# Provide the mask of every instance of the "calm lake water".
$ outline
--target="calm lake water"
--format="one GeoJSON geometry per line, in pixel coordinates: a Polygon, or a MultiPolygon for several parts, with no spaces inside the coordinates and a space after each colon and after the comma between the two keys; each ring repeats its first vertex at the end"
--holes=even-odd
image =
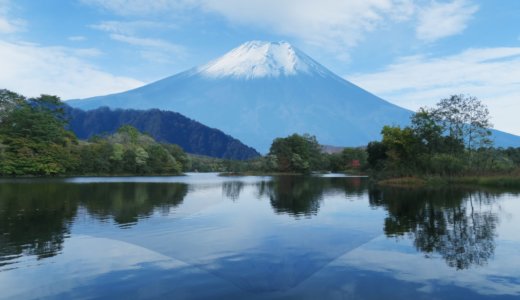
{"type": "Polygon", "coordinates": [[[369,189],[365,178],[347,177],[219,177],[214,174],[190,174],[184,177],[32,179],[34,180],[0,180],[0,299],[85,299],[96,298],[117,299],[142,298],[199,299],[520,299],[520,193],[511,191],[463,189],[404,189],[395,188],[369,189]]]}

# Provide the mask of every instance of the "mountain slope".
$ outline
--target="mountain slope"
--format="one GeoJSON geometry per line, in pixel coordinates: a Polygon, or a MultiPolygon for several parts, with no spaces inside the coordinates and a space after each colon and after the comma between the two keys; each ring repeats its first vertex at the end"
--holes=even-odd
{"type": "MultiPolygon", "coordinates": [[[[317,136],[319,143],[338,146],[359,146],[380,138],[380,131],[384,125],[408,125],[411,112],[388,102],[335,75],[302,52],[285,42],[275,43],[259,42],[255,41],[246,43],[221,57],[207,64],[127,92],[68,102],[73,106],[85,109],[90,109],[102,106],[143,109],[157,108],[175,111],[201,121],[209,126],[219,128],[262,152],[266,153],[273,139],[295,133],[309,133],[317,136]]],[[[520,137],[494,132],[498,146],[520,146],[520,137]]]]}
{"type": "Polygon", "coordinates": [[[78,109],[69,109],[68,114],[70,121],[70,129],[81,139],[87,139],[95,135],[114,132],[123,125],[131,125],[148,134],[158,141],[176,144],[182,147],[184,151],[189,153],[221,158],[243,160],[258,157],[259,153],[252,148],[245,145],[238,140],[216,129],[211,128],[177,113],[155,109],[147,110],[114,110],[104,107],[93,110],[85,111],[78,109]]]}

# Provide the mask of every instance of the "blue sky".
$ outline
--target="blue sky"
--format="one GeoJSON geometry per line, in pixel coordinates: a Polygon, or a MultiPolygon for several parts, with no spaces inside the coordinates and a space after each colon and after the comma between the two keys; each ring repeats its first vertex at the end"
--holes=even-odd
{"type": "Polygon", "coordinates": [[[470,94],[482,100],[490,109],[495,128],[520,135],[520,123],[517,116],[520,112],[520,1],[514,0],[320,0],[176,0],[0,0],[0,88],[8,88],[32,97],[41,93],[57,94],[64,99],[81,98],[127,90],[165,77],[206,62],[249,40],[288,41],[339,75],[387,100],[410,109],[434,105],[439,99],[454,94],[470,94]]]}

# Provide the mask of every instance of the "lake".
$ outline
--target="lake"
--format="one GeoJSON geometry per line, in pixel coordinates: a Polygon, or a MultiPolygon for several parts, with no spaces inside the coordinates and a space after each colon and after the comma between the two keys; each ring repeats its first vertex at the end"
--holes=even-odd
{"type": "Polygon", "coordinates": [[[369,188],[367,178],[338,176],[220,177],[215,174],[190,174],[182,177],[146,177],[35,179],[0,179],[0,299],[154,299],[158,298],[181,299],[520,299],[520,191],[461,188],[427,189],[395,188],[369,188]]]}

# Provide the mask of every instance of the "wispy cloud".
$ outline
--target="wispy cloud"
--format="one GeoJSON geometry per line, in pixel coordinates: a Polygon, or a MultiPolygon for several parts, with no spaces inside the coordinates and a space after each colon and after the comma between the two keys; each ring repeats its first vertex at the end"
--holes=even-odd
{"type": "Polygon", "coordinates": [[[142,38],[128,35],[118,34],[110,34],[110,38],[114,40],[132,45],[139,46],[147,48],[155,48],[173,52],[182,52],[184,48],[183,47],[169,42],[161,39],[146,38],[142,38]]]}
{"type": "Polygon", "coordinates": [[[11,8],[11,4],[9,0],[0,0],[0,34],[8,34],[13,33],[24,30],[26,25],[26,21],[22,19],[12,17],[10,14],[11,8]]]}
{"type": "Polygon", "coordinates": [[[221,1],[201,1],[200,5],[204,10],[221,14],[231,22],[250,25],[268,29],[279,34],[290,36],[312,45],[326,47],[334,51],[340,51],[357,45],[366,33],[372,31],[386,23],[409,18],[413,10],[413,2],[404,0],[390,0],[386,1],[376,0],[329,0],[325,1],[303,0],[290,0],[286,1],[268,0],[243,1],[237,0],[223,0],[221,1]]]}
{"type": "Polygon", "coordinates": [[[19,30],[19,26],[10,20],[8,20],[5,16],[1,16],[0,14],[0,33],[11,33],[15,32],[19,30]]]}
{"type": "Polygon", "coordinates": [[[392,102],[410,109],[415,109],[425,105],[433,106],[438,100],[453,94],[470,94],[479,98],[489,107],[496,128],[520,135],[517,124],[517,112],[514,108],[518,106],[518,99],[520,99],[520,48],[515,46],[510,48],[493,48],[471,49],[458,54],[443,57],[415,56],[402,58],[378,72],[366,74],[353,74],[346,76],[347,79],[372,92],[392,102]]]}
{"type": "MultiPolygon", "coordinates": [[[[205,0],[148,1],[140,0],[82,0],[86,4],[94,5],[118,14],[144,16],[154,14],[178,16],[189,11],[196,11],[223,17],[229,22],[235,25],[244,25],[269,31],[298,41],[306,44],[328,50],[339,58],[348,56],[347,53],[362,42],[368,34],[382,28],[386,28],[406,21],[408,27],[415,30],[416,38],[421,41],[433,42],[442,38],[458,34],[464,31],[472,17],[479,8],[468,0],[452,0],[447,2],[402,0],[326,0],[322,1],[308,0],[221,0],[217,1],[205,0]]],[[[116,24],[100,24],[104,27],[116,24]]]]}
{"type": "Polygon", "coordinates": [[[114,40],[138,47],[138,51],[143,59],[152,62],[173,64],[178,57],[184,57],[186,52],[184,46],[177,45],[161,39],[143,38],[120,34],[110,34],[110,38],[114,40]]]}
{"type": "Polygon", "coordinates": [[[127,77],[114,75],[100,69],[86,61],[84,57],[99,53],[94,49],[78,49],[59,47],[45,47],[34,44],[22,43],[12,43],[0,41],[0,65],[10,72],[0,72],[1,88],[6,88],[30,96],[36,96],[42,93],[55,94],[65,99],[89,97],[123,91],[143,85],[141,81],[127,77]]]}
{"type": "MultiPolygon", "coordinates": [[[[237,0],[226,0],[212,1],[208,0],[160,1],[125,0],[83,0],[84,3],[97,6],[117,14],[146,16],[152,14],[159,14],[173,16],[179,16],[181,12],[196,11],[223,17],[229,22],[236,25],[243,25],[263,29],[298,40],[303,43],[327,49],[336,54],[343,53],[363,40],[365,34],[372,31],[389,22],[400,22],[410,19],[416,10],[412,0],[327,0],[323,1],[305,0],[251,0],[247,1],[237,0]]],[[[114,24],[103,24],[104,28],[114,24]]]]}
{"type": "MultiPolygon", "coordinates": [[[[81,0],[90,5],[94,5],[121,15],[133,15],[146,16],[158,14],[174,17],[190,11],[196,11],[223,17],[229,22],[236,25],[244,25],[266,30],[293,39],[306,44],[328,50],[339,58],[348,56],[348,51],[360,44],[369,33],[406,21],[410,29],[415,29],[417,39],[421,41],[433,42],[439,39],[462,33],[479,7],[468,0],[452,0],[448,2],[401,0],[326,0],[322,1],[308,0],[221,0],[217,1],[205,0],[169,0],[156,1],[134,0],[81,0]]],[[[106,27],[116,24],[99,24],[106,27]]]]}
{"type": "Polygon", "coordinates": [[[478,11],[479,7],[466,0],[455,0],[450,2],[440,2],[434,1],[429,5],[419,10],[418,19],[418,25],[416,31],[416,35],[418,39],[428,42],[431,42],[443,38],[461,33],[466,29],[468,23],[472,18],[474,14],[478,11]]]}
{"type": "Polygon", "coordinates": [[[185,47],[163,39],[140,36],[158,30],[168,30],[176,28],[176,26],[168,23],[153,21],[140,20],[138,21],[106,21],[91,25],[90,27],[97,30],[103,31],[108,33],[110,38],[115,41],[125,43],[136,47],[136,51],[140,54],[142,58],[150,62],[165,63],[174,63],[173,57],[184,57],[186,53],[185,47]]]}

